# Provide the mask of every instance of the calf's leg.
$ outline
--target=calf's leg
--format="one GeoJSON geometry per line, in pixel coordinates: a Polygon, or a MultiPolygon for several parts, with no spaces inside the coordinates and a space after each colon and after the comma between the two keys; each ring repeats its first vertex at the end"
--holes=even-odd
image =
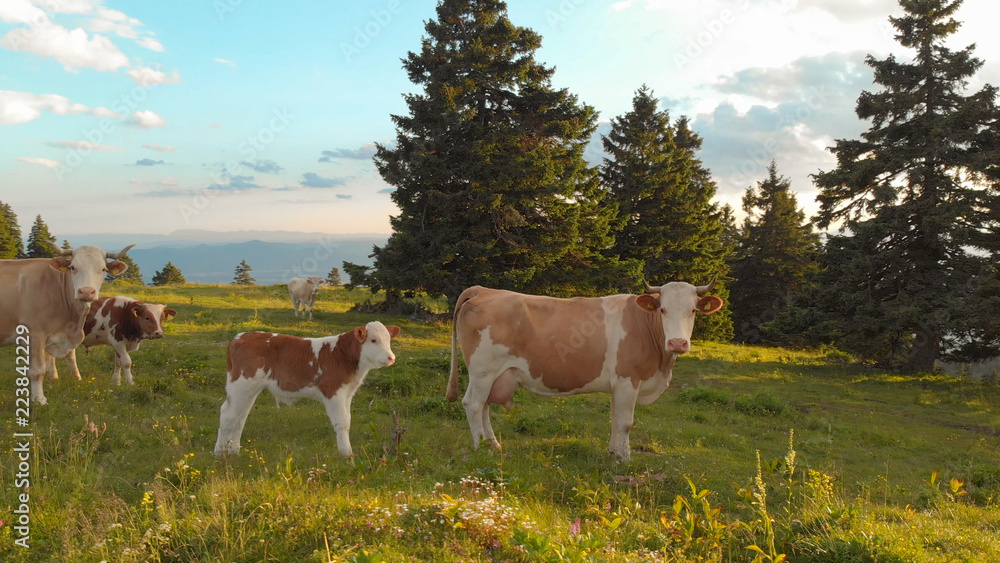
{"type": "Polygon", "coordinates": [[[350,442],[350,428],[351,424],[350,399],[343,390],[330,398],[324,401],[328,416],[335,430],[339,454],[345,457],[349,457],[353,454],[350,442]]]}
{"type": "Polygon", "coordinates": [[[253,380],[241,379],[234,382],[227,374],[227,397],[220,410],[220,427],[214,451],[215,456],[240,453],[240,441],[245,422],[251,408],[262,389],[262,385],[253,380]]]}

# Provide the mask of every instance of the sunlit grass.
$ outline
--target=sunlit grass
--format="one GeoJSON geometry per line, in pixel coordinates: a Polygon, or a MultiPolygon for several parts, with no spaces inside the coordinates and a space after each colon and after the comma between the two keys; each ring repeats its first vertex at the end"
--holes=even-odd
{"type": "MultiPolygon", "coordinates": [[[[488,561],[751,561],[764,555],[785,554],[793,561],[1000,561],[1000,394],[997,387],[933,374],[907,378],[853,365],[837,350],[789,350],[700,342],[677,363],[671,388],[654,405],[637,407],[630,463],[613,462],[606,450],[610,429],[610,400],[605,394],[547,400],[519,390],[512,412],[493,406],[493,422],[504,451],[473,450],[462,406],[443,399],[450,360],[450,323],[395,317],[380,318],[404,328],[395,346],[397,365],[372,372],[353,403],[353,461],[338,457],[334,431],[320,403],[304,400],[289,409],[261,396],[247,420],[242,455],[218,461],[212,455],[224,393],[225,346],[238,331],[265,330],[312,336],[340,333],[374,318],[347,311],[372,295],[364,290],[323,289],[312,321],[294,318],[285,287],[179,286],[131,289],[134,297],[168,304],[178,312],[163,340],[147,341],[133,355],[136,386],[111,387],[112,353],[106,346],[78,356],[84,380],[46,382],[47,407],[33,407],[32,549],[13,547],[14,458],[9,449],[0,462],[0,561],[488,561]],[[754,496],[766,486],[770,533],[754,496]],[[795,450],[795,472],[787,471],[789,450],[795,450]]],[[[2,432],[13,435],[13,348],[0,348],[0,373],[11,373],[2,392],[2,432]]],[[[446,310],[443,301],[425,300],[436,311],[446,310]]]]}

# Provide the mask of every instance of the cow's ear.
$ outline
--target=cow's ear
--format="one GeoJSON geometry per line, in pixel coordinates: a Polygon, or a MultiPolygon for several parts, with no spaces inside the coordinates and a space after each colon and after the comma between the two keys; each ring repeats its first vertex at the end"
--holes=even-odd
{"type": "Polygon", "coordinates": [[[722,308],[724,302],[719,296],[707,296],[699,298],[697,307],[699,312],[706,315],[710,315],[718,311],[722,308]]]}
{"type": "Polygon", "coordinates": [[[175,310],[169,309],[165,309],[163,312],[165,320],[173,317],[177,314],[175,310]]]}
{"type": "Polygon", "coordinates": [[[363,343],[367,337],[367,331],[365,327],[359,325],[353,332],[358,341],[363,343]]]}
{"type": "Polygon", "coordinates": [[[123,262],[115,260],[107,264],[108,273],[115,276],[119,275],[123,273],[127,270],[127,265],[123,262]]]}
{"type": "Polygon", "coordinates": [[[132,308],[131,306],[132,313],[134,317],[139,317],[140,315],[140,311],[139,307],[135,306],[133,306],[132,308]]]}
{"type": "Polygon", "coordinates": [[[386,328],[390,334],[390,338],[394,338],[400,334],[401,330],[400,326],[392,325],[386,325],[386,328]]]}
{"type": "Polygon", "coordinates": [[[71,259],[63,257],[55,257],[50,260],[50,266],[58,270],[64,271],[68,270],[71,264],[71,259]]]}
{"type": "Polygon", "coordinates": [[[644,294],[638,296],[636,302],[640,308],[646,311],[655,311],[660,307],[659,294],[644,294]]]}

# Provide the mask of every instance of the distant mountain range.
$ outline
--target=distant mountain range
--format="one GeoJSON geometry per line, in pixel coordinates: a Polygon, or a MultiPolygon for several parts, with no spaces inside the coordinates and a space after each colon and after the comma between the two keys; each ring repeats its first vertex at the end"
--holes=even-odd
{"type": "Polygon", "coordinates": [[[235,268],[244,259],[252,268],[251,276],[261,285],[284,283],[293,277],[319,276],[324,279],[334,266],[343,271],[343,261],[370,265],[373,246],[386,244],[389,234],[336,234],[281,231],[246,231],[220,232],[193,230],[184,230],[165,235],[137,234],[109,234],[71,235],[63,237],[74,246],[89,244],[99,246],[108,251],[118,251],[130,244],[136,245],[128,254],[138,264],[146,284],[168,261],[179,267],[189,283],[227,284],[233,280],[235,268]]]}

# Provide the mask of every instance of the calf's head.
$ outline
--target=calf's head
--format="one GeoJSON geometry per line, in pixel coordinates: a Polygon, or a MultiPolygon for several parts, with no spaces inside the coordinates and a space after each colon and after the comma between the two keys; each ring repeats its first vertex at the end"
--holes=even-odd
{"type": "Polygon", "coordinates": [[[168,319],[176,315],[174,310],[165,308],[165,305],[139,302],[134,302],[129,305],[128,314],[132,315],[138,324],[139,330],[142,338],[153,339],[158,339],[164,337],[163,323],[168,319]]]}
{"type": "Polygon", "coordinates": [[[320,287],[326,283],[324,279],[316,277],[309,277],[307,280],[312,296],[315,297],[319,291],[320,287]]]}
{"type": "Polygon", "coordinates": [[[690,351],[690,340],[697,314],[709,315],[718,311],[723,305],[721,297],[705,295],[714,287],[714,282],[706,286],[695,286],[682,282],[672,282],[659,287],[646,285],[647,293],[638,297],[635,303],[648,314],[659,315],[662,323],[666,350],[671,353],[682,354],[690,351]]]}
{"type": "Polygon", "coordinates": [[[74,249],[63,249],[49,242],[50,246],[60,255],[51,259],[50,264],[53,268],[69,273],[71,277],[75,300],[85,303],[91,303],[99,299],[99,291],[106,274],[119,275],[127,270],[127,265],[119,260],[133,245],[128,246],[118,253],[107,253],[98,247],[94,246],[81,246],[74,249]],[[113,261],[107,262],[110,257],[113,261]]]}
{"type": "Polygon", "coordinates": [[[377,320],[355,328],[353,334],[361,344],[359,367],[365,367],[369,369],[374,369],[391,365],[395,362],[395,356],[390,348],[391,339],[396,337],[400,332],[400,327],[393,325],[384,325],[377,320]]]}

